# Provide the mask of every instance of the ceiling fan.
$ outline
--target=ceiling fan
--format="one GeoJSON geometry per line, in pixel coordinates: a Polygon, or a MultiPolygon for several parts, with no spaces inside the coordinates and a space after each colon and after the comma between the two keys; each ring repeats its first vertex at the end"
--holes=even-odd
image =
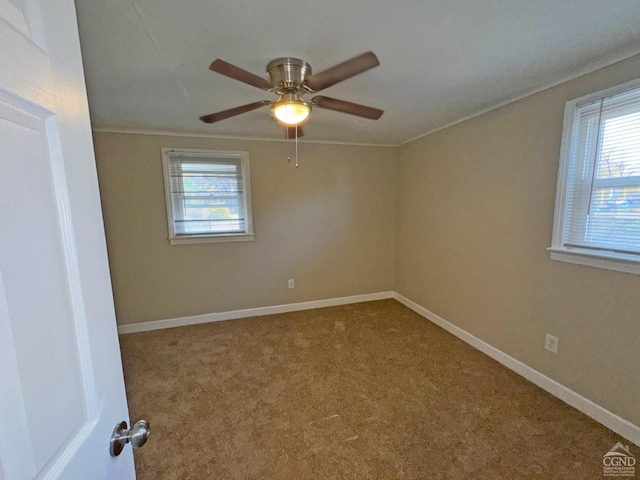
{"type": "Polygon", "coordinates": [[[261,89],[278,94],[278,99],[274,101],[263,100],[200,117],[200,120],[206,123],[212,123],[227,119],[268,105],[271,106],[271,115],[287,128],[287,138],[297,138],[303,135],[300,125],[307,119],[313,107],[323,108],[374,120],[379,119],[384,111],[379,109],[319,95],[307,100],[303,95],[316,93],[335,84],[371,69],[379,65],[379,61],[373,52],[367,52],[316,74],[312,73],[311,65],[301,59],[286,57],[273,60],[266,66],[266,77],[261,77],[219,59],[215,60],[210,66],[210,70],[261,89]]]}

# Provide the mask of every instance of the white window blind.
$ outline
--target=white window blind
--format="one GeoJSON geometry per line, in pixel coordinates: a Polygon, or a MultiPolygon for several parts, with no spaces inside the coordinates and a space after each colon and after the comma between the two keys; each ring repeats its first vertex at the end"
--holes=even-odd
{"type": "Polygon", "coordinates": [[[565,144],[559,178],[559,200],[563,199],[560,215],[556,214],[562,220],[561,225],[555,225],[562,230],[554,239],[554,248],[640,262],[640,88],[627,88],[622,91],[571,102],[567,106],[566,115],[571,115],[570,121],[565,120],[565,144]]]}
{"type": "Polygon", "coordinates": [[[231,152],[163,149],[165,184],[170,232],[170,238],[223,237],[252,234],[248,185],[248,157],[246,152],[231,152]]]}

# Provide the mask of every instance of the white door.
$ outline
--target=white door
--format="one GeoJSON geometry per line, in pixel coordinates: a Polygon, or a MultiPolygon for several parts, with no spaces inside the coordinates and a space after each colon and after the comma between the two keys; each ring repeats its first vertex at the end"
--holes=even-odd
{"type": "Polygon", "coordinates": [[[77,26],[73,0],[0,0],[0,480],[51,479],[91,480],[102,479],[130,480],[135,478],[131,446],[127,446],[118,458],[109,455],[109,439],[116,424],[128,417],[113,305],[77,26]]]}

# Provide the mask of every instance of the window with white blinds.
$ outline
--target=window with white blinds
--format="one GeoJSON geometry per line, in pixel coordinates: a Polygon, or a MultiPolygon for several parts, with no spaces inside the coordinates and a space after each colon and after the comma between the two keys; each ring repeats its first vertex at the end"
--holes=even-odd
{"type": "Polygon", "coordinates": [[[164,148],[162,151],[169,236],[171,243],[191,243],[223,241],[253,240],[250,196],[249,161],[248,152],[194,150],[190,149],[174,149],[164,148]]]}
{"type": "Polygon", "coordinates": [[[636,273],[640,273],[640,80],[569,102],[565,110],[565,120],[555,219],[552,258],[636,273]],[[559,258],[555,253],[572,255],[568,258],[559,258]],[[598,258],[595,262],[589,258],[598,258]]]}

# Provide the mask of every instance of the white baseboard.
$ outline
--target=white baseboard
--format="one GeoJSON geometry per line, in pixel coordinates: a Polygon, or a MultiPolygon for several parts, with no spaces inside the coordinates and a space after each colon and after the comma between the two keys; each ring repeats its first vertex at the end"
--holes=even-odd
{"type": "Polygon", "coordinates": [[[640,446],[640,427],[620,417],[534,369],[483,341],[473,335],[449,322],[425,308],[394,291],[394,298],[406,306],[435,324],[517,373],[536,385],[635,444],[640,446]]]}
{"type": "Polygon", "coordinates": [[[259,316],[314,309],[319,308],[343,305],[378,300],[394,298],[395,291],[373,293],[296,303],[238,310],[161,320],[122,325],[118,326],[118,334],[124,334],[183,326],[259,316]]]}

